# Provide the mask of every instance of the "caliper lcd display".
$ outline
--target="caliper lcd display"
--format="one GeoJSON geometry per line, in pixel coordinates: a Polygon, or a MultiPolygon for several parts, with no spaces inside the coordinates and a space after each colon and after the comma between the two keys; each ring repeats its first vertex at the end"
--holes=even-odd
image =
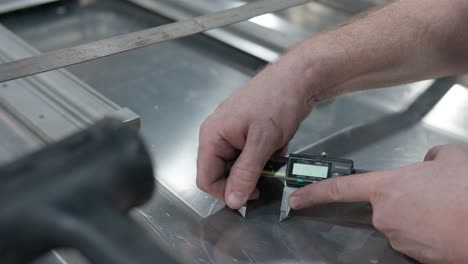
{"type": "Polygon", "coordinates": [[[328,177],[328,172],[329,168],[327,165],[323,166],[318,165],[306,164],[298,163],[294,163],[293,166],[292,174],[294,175],[301,176],[313,177],[320,178],[324,178],[324,179],[328,177]]]}

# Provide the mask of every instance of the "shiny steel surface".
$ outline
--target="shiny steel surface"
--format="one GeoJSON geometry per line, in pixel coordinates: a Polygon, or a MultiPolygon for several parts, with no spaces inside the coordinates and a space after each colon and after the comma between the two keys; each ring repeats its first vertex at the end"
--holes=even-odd
{"type": "MultiPolygon", "coordinates": [[[[265,179],[258,185],[262,194],[259,201],[252,204],[245,220],[235,211],[225,208],[223,204],[198,190],[195,185],[195,167],[199,125],[221,100],[247,81],[263,63],[234,49],[205,37],[197,36],[140,49],[68,68],[73,73],[119,104],[130,108],[142,116],[142,133],[153,154],[157,167],[157,179],[166,188],[160,188],[149,204],[133,214],[135,219],[141,223],[156,240],[187,263],[411,263],[411,260],[393,251],[384,237],[371,226],[371,207],[362,203],[326,205],[290,213],[295,216],[280,224],[278,220],[283,184],[275,179],[265,179]]],[[[318,154],[325,149],[330,155],[338,155],[354,159],[356,167],[373,170],[394,167],[422,160],[426,151],[434,144],[457,143],[467,147],[468,111],[461,111],[468,100],[467,89],[457,84],[448,90],[449,82],[435,88],[446,89],[445,93],[434,93],[427,101],[428,87],[434,82],[426,81],[408,85],[375,91],[358,92],[321,103],[305,121],[290,144],[290,151],[318,154]],[[462,107],[454,116],[454,105],[462,107]],[[408,117],[401,119],[400,111],[408,117]],[[345,141],[346,135],[354,135],[345,141]],[[406,111],[415,108],[421,111],[406,111]],[[357,139],[361,144],[352,144],[357,139]]],[[[0,17],[0,21],[42,51],[66,47],[167,23],[163,18],[123,1],[98,1],[82,6],[75,0],[62,5],[52,5],[47,8],[0,17]],[[58,14],[57,8],[66,11],[58,14]]],[[[61,261],[45,259],[40,263],[86,263],[78,256],[67,252],[60,255],[61,261]]],[[[312,32],[322,30],[313,27],[312,32]]]]}
{"type": "Polygon", "coordinates": [[[259,0],[241,6],[195,18],[187,20],[127,34],[100,40],[92,43],[88,43],[73,47],[58,50],[11,62],[0,64],[0,82],[8,81],[80,63],[93,60],[104,57],[147,46],[196,34],[208,30],[243,21],[264,14],[307,3],[310,0],[259,0]]]}

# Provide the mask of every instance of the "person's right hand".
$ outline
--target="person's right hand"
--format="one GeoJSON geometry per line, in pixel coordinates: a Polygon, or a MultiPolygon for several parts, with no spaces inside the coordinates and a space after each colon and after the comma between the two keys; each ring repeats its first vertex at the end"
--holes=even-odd
{"type": "Polygon", "coordinates": [[[285,150],[289,141],[297,129],[300,123],[308,114],[312,107],[305,92],[297,87],[304,87],[305,78],[297,78],[293,77],[294,68],[282,69],[283,65],[278,63],[270,66],[258,75],[245,86],[241,88],[219,105],[217,109],[205,120],[200,129],[200,134],[197,167],[197,184],[199,188],[217,198],[226,202],[229,207],[237,209],[244,205],[248,199],[260,195],[255,187],[265,164],[272,155],[285,150]],[[231,161],[235,161],[228,177],[225,176],[226,164],[231,161]]]}
{"type": "Polygon", "coordinates": [[[373,208],[373,225],[386,236],[394,249],[410,256],[423,263],[468,263],[468,240],[466,236],[466,222],[468,218],[468,152],[459,147],[451,145],[433,147],[427,154],[424,161],[402,167],[384,171],[376,171],[364,174],[329,179],[312,184],[300,189],[291,195],[289,201],[292,209],[299,209],[325,203],[341,202],[366,201],[371,203],[373,208]]]}

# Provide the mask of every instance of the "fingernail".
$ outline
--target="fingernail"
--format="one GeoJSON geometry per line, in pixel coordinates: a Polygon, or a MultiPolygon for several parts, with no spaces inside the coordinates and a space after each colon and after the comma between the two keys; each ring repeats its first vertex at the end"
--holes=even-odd
{"type": "Polygon", "coordinates": [[[244,194],[240,192],[234,192],[230,193],[226,201],[229,207],[234,208],[238,208],[242,207],[245,203],[246,202],[246,198],[244,194]]]}
{"type": "Polygon", "coordinates": [[[290,198],[289,201],[290,206],[294,209],[298,209],[302,207],[303,203],[302,205],[302,199],[298,197],[294,196],[290,198]]]}

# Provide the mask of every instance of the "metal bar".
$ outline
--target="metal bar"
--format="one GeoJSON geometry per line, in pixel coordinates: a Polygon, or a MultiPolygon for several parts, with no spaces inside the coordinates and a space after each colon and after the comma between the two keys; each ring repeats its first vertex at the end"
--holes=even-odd
{"type": "Polygon", "coordinates": [[[153,28],[106,39],[73,47],[58,50],[0,65],[0,82],[7,81],[24,77],[92,60],[150,45],[183,37],[199,33],[216,28],[247,20],[262,14],[274,12],[309,2],[311,0],[261,0],[234,8],[185,21],[177,22],[153,28]]]}
{"type": "MultiPolygon", "coordinates": [[[[207,35],[263,60],[267,62],[272,62],[277,59],[280,55],[290,47],[310,36],[310,32],[305,31],[293,24],[274,14],[270,14],[268,20],[273,19],[275,26],[274,28],[265,27],[249,20],[232,25],[204,32],[207,35]]],[[[233,0],[220,0],[216,1],[208,0],[200,0],[196,1],[190,0],[126,0],[132,3],[176,21],[182,21],[194,17],[219,11],[231,7],[239,6],[246,3],[245,1],[233,0]]],[[[259,21],[263,20],[260,16],[259,21]]]]}

